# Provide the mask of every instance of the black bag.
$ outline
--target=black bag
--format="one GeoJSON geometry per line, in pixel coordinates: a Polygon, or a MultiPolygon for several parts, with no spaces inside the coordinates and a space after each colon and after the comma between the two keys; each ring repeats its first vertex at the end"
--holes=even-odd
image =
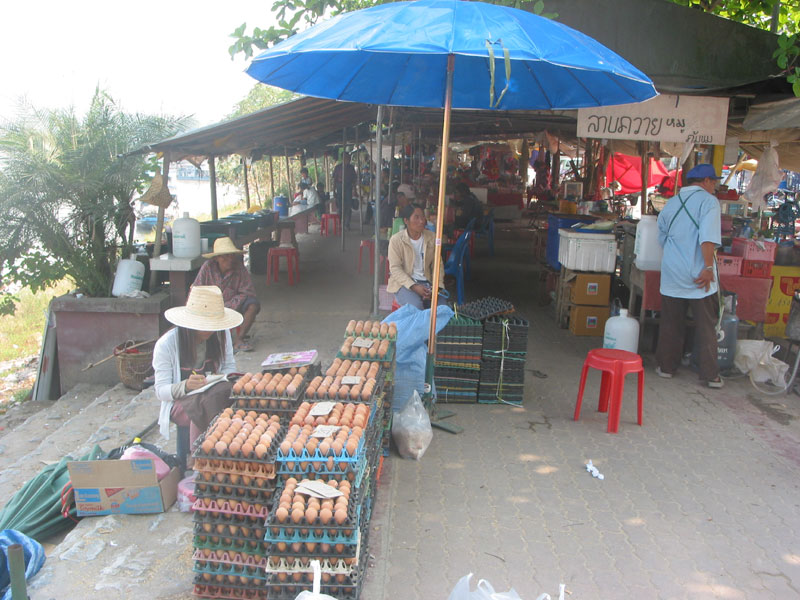
{"type": "Polygon", "coordinates": [[[359,201],[357,198],[353,198],[352,201],[352,210],[359,210],[360,206],[359,201]]]}

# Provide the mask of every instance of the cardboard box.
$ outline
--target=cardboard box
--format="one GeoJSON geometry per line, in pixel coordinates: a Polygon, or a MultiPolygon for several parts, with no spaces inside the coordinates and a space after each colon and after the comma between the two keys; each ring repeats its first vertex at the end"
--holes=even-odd
{"type": "Polygon", "coordinates": [[[165,512],[175,501],[177,496],[177,486],[181,475],[177,468],[173,468],[168,475],[158,482],[153,459],[138,459],[136,460],[116,460],[74,461],[67,464],[73,487],[78,516],[97,516],[113,514],[144,514],[165,512]]]}
{"type": "Polygon", "coordinates": [[[578,336],[591,336],[602,337],[604,333],[604,327],[606,322],[609,317],[610,311],[608,306],[601,307],[597,306],[580,306],[576,305],[571,307],[569,331],[578,336]]]}
{"type": "Polygon", "coordinates": [[[581,305],[606,306],[609,304],[610,292],[610,284],[611,278],[610,274],[588,273],[579,273],[571,284],[571,295],[570,299],[573,304],[581,305]]]}
{"type": "Polygon", "coordinates": [[[794,292],[800,289],[800,267],[796,266],[773,266],[771,275],[772,283],[769,299],[767,303],[767,311],[774,313],[784,313],[788,314],[794,292]]]}

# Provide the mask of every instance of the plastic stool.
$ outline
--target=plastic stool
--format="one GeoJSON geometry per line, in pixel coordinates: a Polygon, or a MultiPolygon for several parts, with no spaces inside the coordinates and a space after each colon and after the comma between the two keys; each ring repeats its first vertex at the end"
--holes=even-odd
{"type": "Polygon", "coordinates": [[[290,244],[299,251],[299,245],[296,238],[295,225],[295,221],[284,221],[276,223],[276,241],[281,245],[290,244]],[[288,233],[289,235],[285,237],[284,233],[288,233]]]}
{"type": "Polygon", "coordinates": [[[278,276],[280,265],[280,258],[286,256],[289,285],[295,285],[295,280],[299,283],[299,255],[297,251],[294,247],[276,247],[270,249],[268,253],[268,261],[267,284],[273,281],[278,281],[278,276]]]}
{"type": "MultiPolygon", "coordinates": [[[[366,239],[361,241],[359,249],[358,272],[360,275],[362,268],[362,257],[364,249],[367,249],[370,260],[370,273],[374,273],[374,252],[375,244],[373,239],[366,239]]],[[[382,254],[379,259],[380,264],[385,263],[385,258],[382,254]]]]}
{"type": "Polygon", "coordinates": [[[322,215],[320,230],[321,236],[328,236],[330,233],[330,223],[333,222],[333,235],[337,235],[340,233],[341,223],[339,214],[330,213],[326,213],[322,215]]]}
{"type": "Polygon", "coordinates": [[[574,415],[574,420],[579,420],[582,401],[588,369],[593,368],[602,371],[602,377],[598,408],[599,412],[608,412],[607,433],[618,433],[625,378],[628,373],[638,373],[638,397],[637,402],[638,424],[642,426],[644,372],[641,356],[631,352],[615,349],[600,349],[590,350],[584,363],[581,376],[580,383],[574,415]]]}

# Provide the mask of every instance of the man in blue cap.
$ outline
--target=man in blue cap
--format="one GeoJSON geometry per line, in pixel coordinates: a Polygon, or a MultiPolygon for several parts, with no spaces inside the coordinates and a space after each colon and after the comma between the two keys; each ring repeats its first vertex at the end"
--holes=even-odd
{"type": "Polygon", "coordinates": [[[658,217],[659,241],[663,248],[660,290],[662,297],[656,373],[662,377],[671,378],[680,364],[683,353],[686,311],[690,307],[694,319],[699,376],[711,388],[722,388],[717,359],[717,344],[716,329],[719,313],[718,287],[714,252],[721,243],[721,209],[714,194],[719,178],[712,164],[699,164],[687,172],[687,185],[668,201],[658,217]]]}

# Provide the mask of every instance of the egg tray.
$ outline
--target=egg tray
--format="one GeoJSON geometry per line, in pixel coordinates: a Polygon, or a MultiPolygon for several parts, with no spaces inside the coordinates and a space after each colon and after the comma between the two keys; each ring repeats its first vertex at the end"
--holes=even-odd
{"type": "Polygon", "coordinates": [[[237,501],[219,497],[216,499],[212,499],[210,504],[205,504],[202,498],[198,498],[192,505],[192,510],[201,515],[205,513],[225,514],[251,518],[255,518],[264,519],[269,512],[270,507],[263,504],[260,510],[251,505],[244,510],[236,505],[237,501]]]}
{"type": "Polygon", "coordinates": [[[202,550],[196,548],[192,558],[199,567],[204,568],[206,563],[211,563],[215,565],[228,565],[240,567],[251,567],[264,570],[268,567],[267,555],[263,554],[252,554],[242,551],[231,551],[219,549],[211,549],[211,554],[206,557],[202,550]],[[237,554],[242,558],[236,559],[237,554]]]}
{"type": "Polygon", "coordinates": [[[238,552],[269,556],[268,548],[271,545],[260,537],[255,539],[220,535],[216,533],[212,536],[221,538],[218,542],[214,542],[209,539],[212,535],[206,532],[198,533],[196,531],[193,540],[193,545],[195,549],[207,549],[219,552],[238,552]]]}
{"type": "Polygon", "coordinates": [[[248,488],[233,486],[220,486],[221,489],[215,491],[211,488],[215,486],[207,485],[205,490],[198,490],[196,485],[195,492],[196,499],[212,498],[218,501],[225,500],[233,502],[238,501],[243,501],[253,503],[257,503],[271,506],[274,498],[275,488],[275,484],[270,490],[255,490],[248,488]]]}
{"type": "MultiPolygon", "coordinates": [[[[360,556],[360,552],[366,552],[366,541],[368,534],[369,520],[367,517],[359,530],[357,544],[330,544],[329,552],[323,552],[321,548],[322,543],[312,542],[317,546],[310,552],[305,546],[307,542],[293,542],[289,543],[283,542],[269,543],[266,555],[270,558],[286,559],[288,565],[300,561],[311,560],[330,561],[334,564],[338,564],[345,559],[350,560],[360,556]],[[283,543],[286,547],[283,551],[278,547],[283,543]],[[294,545],[299,545],[301,549],[291,549],[294,545]],[[341,551],[335,550],[337,545],[341,546],[341,551]]],[[[302,564],[297,568],[304,571],[307,567],[303,568],[302,564]]],[[[352,565],[346,566],[346,570],[352,570],[352,565]]],[[[267,571],[271,571],[268,565],[267,571]]]]}
{"type": "MultiPolygon", "coordinates": [[[[215,461],[221,461],[237,463],[244,463],[248,465],[255,464],[268,464],[274,462],[276,450],[285,437],[287,430],[285,426],[281,426],[278,431],[266,453],[262,458],[258,458],[253,455],[246,457],[242,456],[240,452],[235,455],[230,454],[227,448],[221,455],[214,450],[208,454],[202,450],[202,444],[215,427],[216,423],[220,416],[218,415],[214,420],[209,427],[195,442],[192,456],[196,459],[215,461]]],[[[235,471],[249,470],[248,467],[243,468],[229,467],[235,471]]]]}
{"type": "Polygon", "coordinates": [[[373,336],[370,334],[364,334],[363,332],[360,334],[352,333],[348,333],[345,331],[343,338],[346,339],[349,337],[360,337],[368,339],[383,340],[388,340],[392,342],[396,342],[397,336],[393,336],[389,335],[383,336],[379,335],[377,336],[373,336]]]}
{"type": "Polygon", "coordinates": [[[336,358],[344,360],[357,360],[371,362],[380,362],[384,367],[388,368],[394,359],[396,343],[390,343],[389,348],[386,354],[383,358],[376,356],[371,358],[369,357],[363,357],[358,354],[354,356],[352,355],[344,355],[341,351],[341,347],[337,352],[336,358]]]}
{"type": "Polygon", "coordinates": [[[481,299],[475,300],[461,305],[457,307],[457,314],[476,320],[483,320],[494,315],[509,314],[515,310],[513,304],[507,301],[492,297],[486,297],[481,299]]]}
{"type": "MultiPolygon", "coordinates": [[[[260,401],[264,400],[269,401],[274,400],[280,402],[286,402],[288,403],[298,401],[301,397],[310,380],[305,376],[297,388],[294,394],[290,396],[285,394],[280,396],[276,394],[247,394],[243,392],[231,394],[231,398],[236,402],[243,400],[257,401],[260,408],[253,407],[249,410],[258,410],[265,411],[269,410],[269,406],[261,406],[260,401]]],[[[237,408],[244,408],[242,405],[237,408]]]]}
{"type": "Polygon", "coordinates": [[[375,379],[375,386],[371,395],[367,400],[364,400],[360,394],[358,399],[354,400],[349,397],[345,399],[339,398],[331,398],[327,396],[321,398],[316,396],[314,398],[304,397],[304,401],[311,402],[316,402],[329,401],[340,402],[344,404],[369,404],[373,402],[378,395],[382,394],[386,384],[386,380],[383,374],[383,365],[375,379]]]}
{"type": "Polygon", "coordinates": [[[193,511],[193,521],[204,525],[209,524],[214,528],[218,525],[228,526],[230,532],[230,526],[238,527],[243,526],[251,528],[256,527],[262,528],[264,521],[264,517],[249,515],[246,516],[236,512],[211,511],[204,509],[201,511],[193,511]]]}
{"type": "Polygon", "coordinates": [[[203,581],[202,576],[196,576],[194,582],[193,595],[202,598],[207,598],[231,600],[268,600],[268,589],[263,587],[256,588],[244,586],[235,586],[228,584],[219,584],[203,581]]]}
{"type": "MultiPolygon", "coordinates": [[[[367,565],[367,558],[369,553],[366,549],[367,542],[366,538],[360,553],[359,562],[356,568],[351,570],[349,574],[344,575],[345,581],[341,583],[337,582],[321,583],[320,593],[329,595],[339,600],[355,600],[359,598],[367,565]]],[[[267,573],[267,583],[270,600],[294,600],[299,593],[304,590],[311,590],[311,582],[304,583],[291,581],[279,582],[280,573],[267,573]]],[[[309,565],[302,571],[295,571],[302,573],[314,572],[309,565]]]]}
{"type": "MultiPolygon", "coordinates": [[[[236,395],[231,397],[233,401],[231,408],[235,410],[243,410],[252,411],[269,416],[274,415],[281,417],[285,414],[292,414],[303,401],[303,397],[299,395],[294,399],[280,398],[282,399],[260,397],[256,396],[236,395]],[[261,406],[262,401],[268,404],[266,406],[261,406]]],[[[301,394],[304,395],[306,386],[304,386],[301,394]]],[[[281,425],[286,424],[281,419],[281,425]]]]}
{"type": "Polygon", "coordinates": [[[269,477],[253,477],[250,484],[245,484],[240,480],[235,483],[231,482],[231,474],[212,471],[196,471],[202,478],[195,477],[195,492],[198,497],[203,497],[213,494],[226,494],[237,499],[257,498],[268,499],[272,497],[277,485],[277,479],[274,473],[269,477]],[[205,474],[213,475],[209,481],[204,479],[205,474]],[[257,483],[253,485],[253,481],[261,482],[261,486],[257,483]]]}
{"type": "MultiPolygon", "coordinates": [[[[370,414],[367,423],[363,428],[366,433],[369,430],[374,421],[374,416],[380,412],[384,404],[386,386],[385,382],[378,385],[369,402],[336,400],[344,404],[351,404],[358,405],[363,404],[370,405],[370,414]]],[[[312,403],[324,402],[333,400],[319,399],[308,399],[305,401],[312,403]]],[[[287,429],[291,426],[287,425],[287,429]]]]}
{"type": "Polygon", "coordinates": [[[267,580],[267,576],[263,569],[256,567],[240,566],[221,563],[213,563],[205,561],[204,566],[195,561],[193,568],[193,572],[201,574],[208,574],[214,577],[218,575],[222,575],[226,577],[231,576],[247,578],[247,582],[240,582],[243,587],[262,587],[266,585],[267,580]]]}
{"type": "Polygon", "coordinates": [[[208,538],[205,543],[215,546],[235,547],[240,543],[248,544],[252,548],[252,543],[263,544],[266,531],[263,521],[251,522],[228,521],[214,516],[200,516],[195,514],[193,518],[193,529],[196,540],[204,536],[208,538]],[[249,535],[242,535],[240,529],[243,525],[249,529],[249,535]],[[205,531],[204,526],[211,525],[212,531],[205,531]],[[217,537],[221,539],[216,542],[212,539],[217,537]],[[222,532],[217,530],[222,527],[222,532]],[[231,533],[235,529],[236,533],[231,533]]]}

